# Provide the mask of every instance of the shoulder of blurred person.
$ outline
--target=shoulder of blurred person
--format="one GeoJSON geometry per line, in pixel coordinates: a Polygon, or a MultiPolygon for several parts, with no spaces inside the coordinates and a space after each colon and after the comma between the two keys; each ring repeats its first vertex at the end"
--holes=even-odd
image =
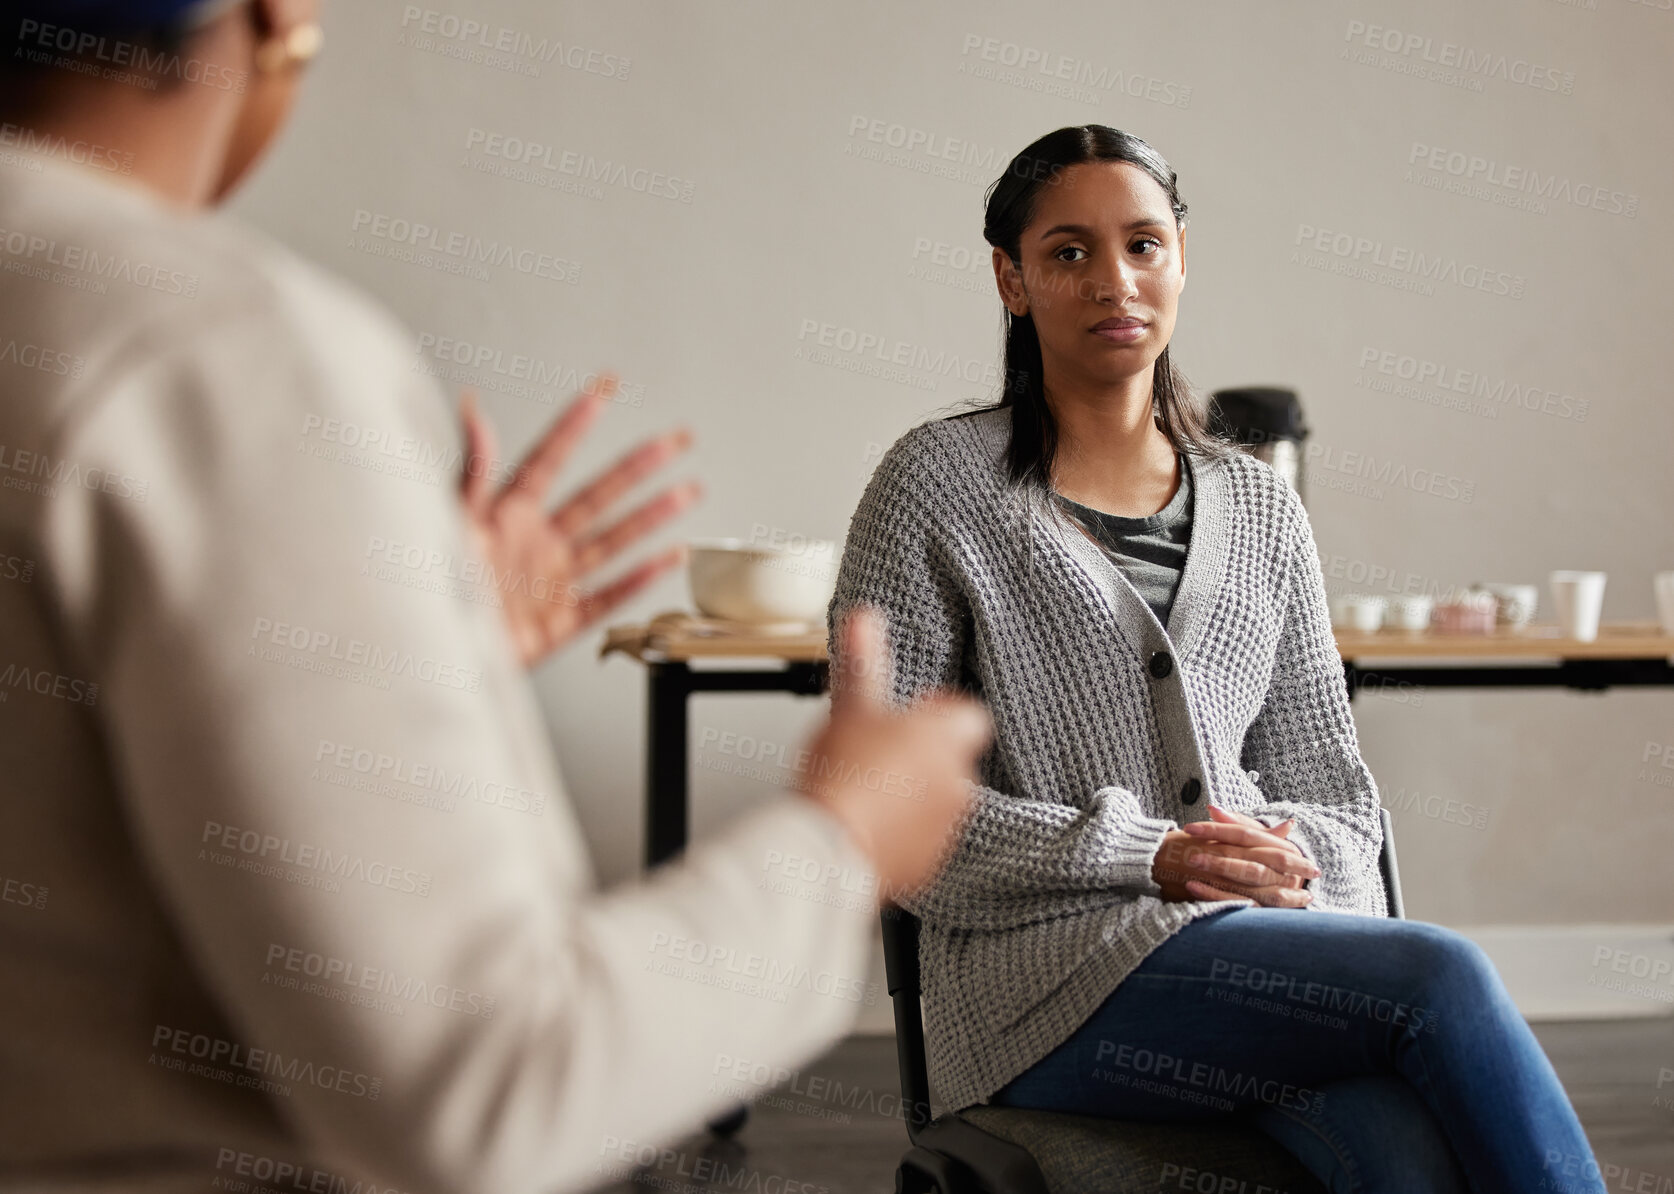
{"type": "MultiPolygon", "coordinates": [[[[258,228],[222,210],[194,211],[173,206],[130,183],[39,154],[13,155],[0,170],[0,348],[4,390],[16,398],[0,407],[0,424],[15,438],[51,437],[101,404],[131,390],[117,383],[179,354],[213,353],[219,332],[253,322],[265,328],[260,338],[240,337],[241,350],[258,352],[223,365],[255,375],[283,357],[291,369],[311,358],[321,370],[398,371],[417,378],[421,371],[410,341],[396,317],[360,288],[296,253],[258,228]]],[[[406,413],[425,424],[426,432],[451,439],[455,432],[438,388],[427,379],[403,390],[428,396],[406,413]]],[[[248,394],[234,375],[224,387],[200,387],[200,399],[236,403],[248,394]]],[[[300,411],[309,396],[300,390],[289,393],[300,411]]],[[[267,391],[262,401],[285,400],[286,393],[267,391]]]]}

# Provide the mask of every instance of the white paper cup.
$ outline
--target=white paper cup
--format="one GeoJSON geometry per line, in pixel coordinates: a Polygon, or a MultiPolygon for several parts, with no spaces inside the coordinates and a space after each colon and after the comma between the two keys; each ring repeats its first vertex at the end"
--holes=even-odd
{"type": "Polygon", "coordinates": [[[1595,641],[1597,634],[1607,574],[1601,571],[1558,570],[1550,573],[1549,580],[1559,627],[1565,636],[1580,641],[1595,641]]]}
{"type": "Polygon", "coordinates": [[[1653,581],[1659,620],[1664,634],[1674,636],[1674,571],[1666,571],[1655,574],[1653,581]]]}
{"type": "Polygon", "coordinates": [[[1385,601],[1381,596],[1364,594],[1346,594],[1338,597],[1332,607],[1334,627],[1351,629],[1363,632],[1370,632],[1378,629],[1383,619],[1385,601]]]}

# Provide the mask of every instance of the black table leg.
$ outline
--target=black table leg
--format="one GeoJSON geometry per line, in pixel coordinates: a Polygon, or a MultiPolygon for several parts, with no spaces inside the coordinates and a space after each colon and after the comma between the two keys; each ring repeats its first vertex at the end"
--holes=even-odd
{"type": "MultiPolygon", "coordinates": [[[[654,866],[681,853],[689,837],[689,697],[693,689],[693,674],[686,662],[672,661],[649,664],[649,705],[648,714],[646,820],[645,833],[647,866],[654,866]]],[[[728,1139],[741,1130],[748,1118],[748,1104],[741,1104],[710,1121],[707,1126],[714,1136],[728,1139]]]]}
{"type": "Polygon", "coordinates": [[[689,837],[689,697],[696,692],[784,692],[806,696],[821,696],[828,686],[828,667],[824,661],[795,661],[784,667],[761,670],[694,671],[687,662],[677,661],[648,662],[648,705],[645,849],[646,864],[653,866],[681,852],[689,837]]]}
{"type": "Polygon", "coordinates": [[[650,662],[647,755],[645,849],[647,866],[655,866],[679,853],[688,840],[689,778],[688,774],[689,728],[688,699],[692,689],[692,672],[686,662],[650,662]]]}
{"type": "MultiPolygon", "coordinates": [[[[793,662],[779,669],[736,671],[694,671],[686,661],[676,661],[648,662],[648,720],[647,724],[645,858],[649,868],[680,854],[689,838],[689,698],[693,692],[786,692],[813,697],[827,691],[828,667],[824,661],[793,662]]],[[[748,1116],[748,1104],[742,1104],[710,1121],[709,1130],[718,1137],[731,1137],[743,1128],[748,1116]]]]}

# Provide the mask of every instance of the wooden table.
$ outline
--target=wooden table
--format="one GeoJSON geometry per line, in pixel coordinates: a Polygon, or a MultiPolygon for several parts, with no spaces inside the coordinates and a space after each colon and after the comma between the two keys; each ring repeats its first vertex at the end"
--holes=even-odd
{"type": "Polygon", "coordinates": [[[1396,684],[1441,687],[1560,687],[1597,692],[1614,686],[1674,685],[1674,637],[1663,633],[1657,621],[1602,623],[1596,640],[1582,641],[1563,636],[1555,624],[1533,623],[1520,629],[1498,628],[1491,634],[1382,630],[1369,633],[1339,628],[1335,633],[1337,649],[1342,658],[1351,698],[1368,685],[1396,684]],[[1371,667],[1366,660],[1388,661],[1371,667]]]}
{"type": "MultiPolygon", "coordinates": [[[[827,682],[826,632],[822,625],[798,634],[768,634],[675,610],[642,623],[609,627],[600,656],[621,651],[648,667],[645,861],[652,865],[680,852],[689,835],[689,697],[696,692],[786,692],[810,697],[825,693],[827,682]]],[[[1592,692],[1618,686],[1674,685],[1674,636],[1663,634],[1655,621],[1602,624],[1596,641],[1584,642],[1562,637],[1554,624],[1533,623],[1520,629],[1501,628],[1490,634],[1384,630],[1368,633],[1338,628],[1335,637],[1351,699],[1368,687],[1559,687],[1592,692]]]]}

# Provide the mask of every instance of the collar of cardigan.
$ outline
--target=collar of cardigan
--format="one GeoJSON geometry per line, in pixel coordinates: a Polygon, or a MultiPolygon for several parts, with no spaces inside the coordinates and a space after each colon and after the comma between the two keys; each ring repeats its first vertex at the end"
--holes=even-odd
{"type": "MultiPolygon", "coordinates": [[[[1166,628],[1157,619],[1155,613],[1120,568],[1088,537],[1033,508],[1028,514],[1035,530],[1060,548],[1085,571],[1106,604],[1127,645],[1140,660],[1147,656],[1143,627],[1148,626],[1170,643],[1177,662],[1189,659],[1213,609],[1216,595],[1225,582],[1232,492],[1226,460],[1183,455],[1192,478],[1192,531],[1180,580],[1166,628]]],[[[1010,408],[989,408],[973,418],[996,466],[1000,465],[1010,435],[1010,408]]]]}

